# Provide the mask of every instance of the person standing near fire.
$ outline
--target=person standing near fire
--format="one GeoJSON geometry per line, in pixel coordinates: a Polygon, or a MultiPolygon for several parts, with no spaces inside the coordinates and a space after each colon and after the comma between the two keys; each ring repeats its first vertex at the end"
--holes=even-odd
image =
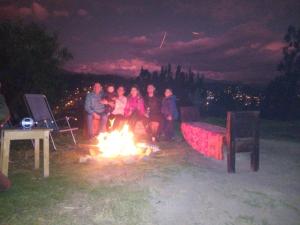
{"type": "Polygon", "coordinates": [[[174,129],[174,121],[178,119],[178,112],[176,104],[176,98],[174,94],[173,96],[173,92],[171,88],[167,88],[166,90],[165,88],[164,96],[165,96],[162,101],[161,111],[163,115],[164,119],[163,132],[167,140],[172,140],[175,138],[174,129]]]}
{"type": "Polygon", "coordinates": [[[98,135],[99,131],[102,132],[106,130],[107,114],[106,116],[105,107],[106,100],[103,99],[104,95],[101,84],[97,82],[98,83],[95,83],[93,87],[93,91],[87,94],[85,101],[85,103],[84,108],[87,113],[87,120],[88,134],[90,139],[98,135]]]}
{"type": "Polygon", "coordinates": [[[155,91],[156,89],[154,85],[150,83],[147,87],[147,95],[145,98],[145,105],[149,122],[149,127],[148,125],[149,132],[151,136],[151,140],[152,142],[156,142],[157,141],[162,119],[161,108],[161,99],[155,95],[155,91]]]}

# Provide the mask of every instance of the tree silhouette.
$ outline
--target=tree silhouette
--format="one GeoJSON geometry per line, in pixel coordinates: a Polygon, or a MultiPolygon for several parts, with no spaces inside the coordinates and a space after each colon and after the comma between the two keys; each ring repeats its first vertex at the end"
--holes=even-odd
{"type": "Polygon", "coordinates": [[[13,108],[20,110],[18,107],[23,100],[22,97],[25,92],[36,93],[45,93],[51,102],[55,100],[64,89],[64,84],[63,80],[60,76],[60,69],[66,61],[70,60],[72,56],[68,50],[60,45],[56,34],[47,32],[43,27],[34,23],[27,24],[19,22],[6,21],[0,24],[0,71],[1,75],[0,79],[3,84],[3,90],[5,95],[8,96],[9,105],[13,108]]]}
{"type": "Polygon", "coordinates": [[[270,82],[266,90],[266,93],[264,101],[262,105],[262,114],[270,118],[287,119],[300,118],[300,75],[300,28],[296,28],[290,25],[284,38],[286,45],[283,49],[283,57],[282,61],[278,64],[278,69],[281,73],[281,75],[270,82]]]}

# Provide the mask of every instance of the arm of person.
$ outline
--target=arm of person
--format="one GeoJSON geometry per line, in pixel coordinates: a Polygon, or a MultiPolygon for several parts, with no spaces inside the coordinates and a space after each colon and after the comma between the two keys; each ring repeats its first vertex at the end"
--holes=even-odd
{"type": "Polygon", "coordinates": [[[139,104],[139,111],[141,114],[142,115],[146,115],[145,104],[144,106],[144,101],[141,97],[139,104]]]}
{"type": "Polygon", "coordinates": [[[6,116],[7,117],[1,120],[0,121],[0,128],[3,128],[5,125],[10,119],[10,115],[9,114],[6,116]]]}
{"type": "Polygon", "coordinates": [[[178,118],[178,113],[176,103],[175,97],[170,103],[170,113],[173,121],[174,120],[178,118]]]}
{"type": "Polygon", "coordinates": [[[127,98],[126,104],[124,110],[124,116],[127,117],[131,115],[132,111],[130,104],[130,100],[129,102],[127,98]]]}
{"type": "Polygon", "coordinates": [[[84,107],[85,111],[89,114],[92,114],[93,113],[92,104],[92,100],[90,95],[87,95],[85,100],[85,104],[84,107]]]}

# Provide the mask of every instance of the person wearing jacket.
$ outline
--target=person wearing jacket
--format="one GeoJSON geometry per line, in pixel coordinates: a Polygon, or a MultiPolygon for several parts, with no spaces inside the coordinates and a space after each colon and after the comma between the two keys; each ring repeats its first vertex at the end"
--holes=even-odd
{"type": "Polygon", "coordinates": [[[176,104],[176,98],[173,94],[173,93],[172,89],[168,88],[166,90],[165,88],[164,96],[165,96],[162,101],[161,111],[163,115],[164,121],[163,129],[163,133],[165,136],[167,140],[175,139],[174,138],[175,134],[174,133],[174,121],[178,119],[178,112],[176,104]]]}
{"type": "Polygon", "coordinates": [[[154,85],[150,83],[147,87],[147,95],[145,98],[145,103],[147,114],[149,121],[149,134],[150,132],[152,142],[156,142],[158,138],[158,136],[161,126],[162,121],[161,104],[161,100],[160,98],[156,96],[155,91],[156,90],[154,85]]]}
{"type": "Polygon", "coordinates": [[[105,131],[107,118],[105,110],[104,94],[102,90],[102,87],[100,83],[95,83],[93,87],[93,91],[87,94],[85,101],[85,103],[84,108],[87,113],[87,122],[88,132],[89,138],[93,138],[94,136],[98,135],[99,131],[105,131]],[[98,124],[93,124],[95,123],[94,120],[98,124]]]}
{"type": "Polygon", "coordinates": [[[146,127],[147,120],[145,111],[144,102],[144,101],[137,87],[132,85],[129,96],[127,98],[127,102],[124,111],[125,118],[126,118],[131,129],[134,130],[137,121],[142,121],[145,127],[146,127]]]}

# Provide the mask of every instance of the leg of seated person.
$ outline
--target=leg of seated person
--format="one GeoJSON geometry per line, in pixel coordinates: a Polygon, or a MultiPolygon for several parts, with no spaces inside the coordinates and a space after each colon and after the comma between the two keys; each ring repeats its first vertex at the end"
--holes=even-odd
{"type": "Polygon", "coordinates": [[[106,113],[102,113],[101,115],[100,124],[100,132],[106,132],[106,126],[108,118],[107,114],[106,113]]]}
{"type": "Polygon", "coordinates": [[[101,122],[100,118],[93,118],[93,136],[98,136],[99,135],[100,127],[100,120],[101,122]]]}
{"type": "Polygon", "coordinates": [[[88,134],[89,138],[92,138],[94,134],[93,129],[93,118],[92,114],[88,114],[87,117],[87,124],[88,134]]]}
{"type": "Polygon", "coordinates": [[[124,116],[119,114],[113,116],[115,116],[114,124],[113,125],[113,129],[121,129],[123,127],[124,123],[124,116]]]}
{"type": "Polygon", "coordinates": [[[116,129],[115,128],[116,118],[116,116],[112,114],[111,113],[108,117],[106,125],[106,130],[109,131],[116,129]]]}

